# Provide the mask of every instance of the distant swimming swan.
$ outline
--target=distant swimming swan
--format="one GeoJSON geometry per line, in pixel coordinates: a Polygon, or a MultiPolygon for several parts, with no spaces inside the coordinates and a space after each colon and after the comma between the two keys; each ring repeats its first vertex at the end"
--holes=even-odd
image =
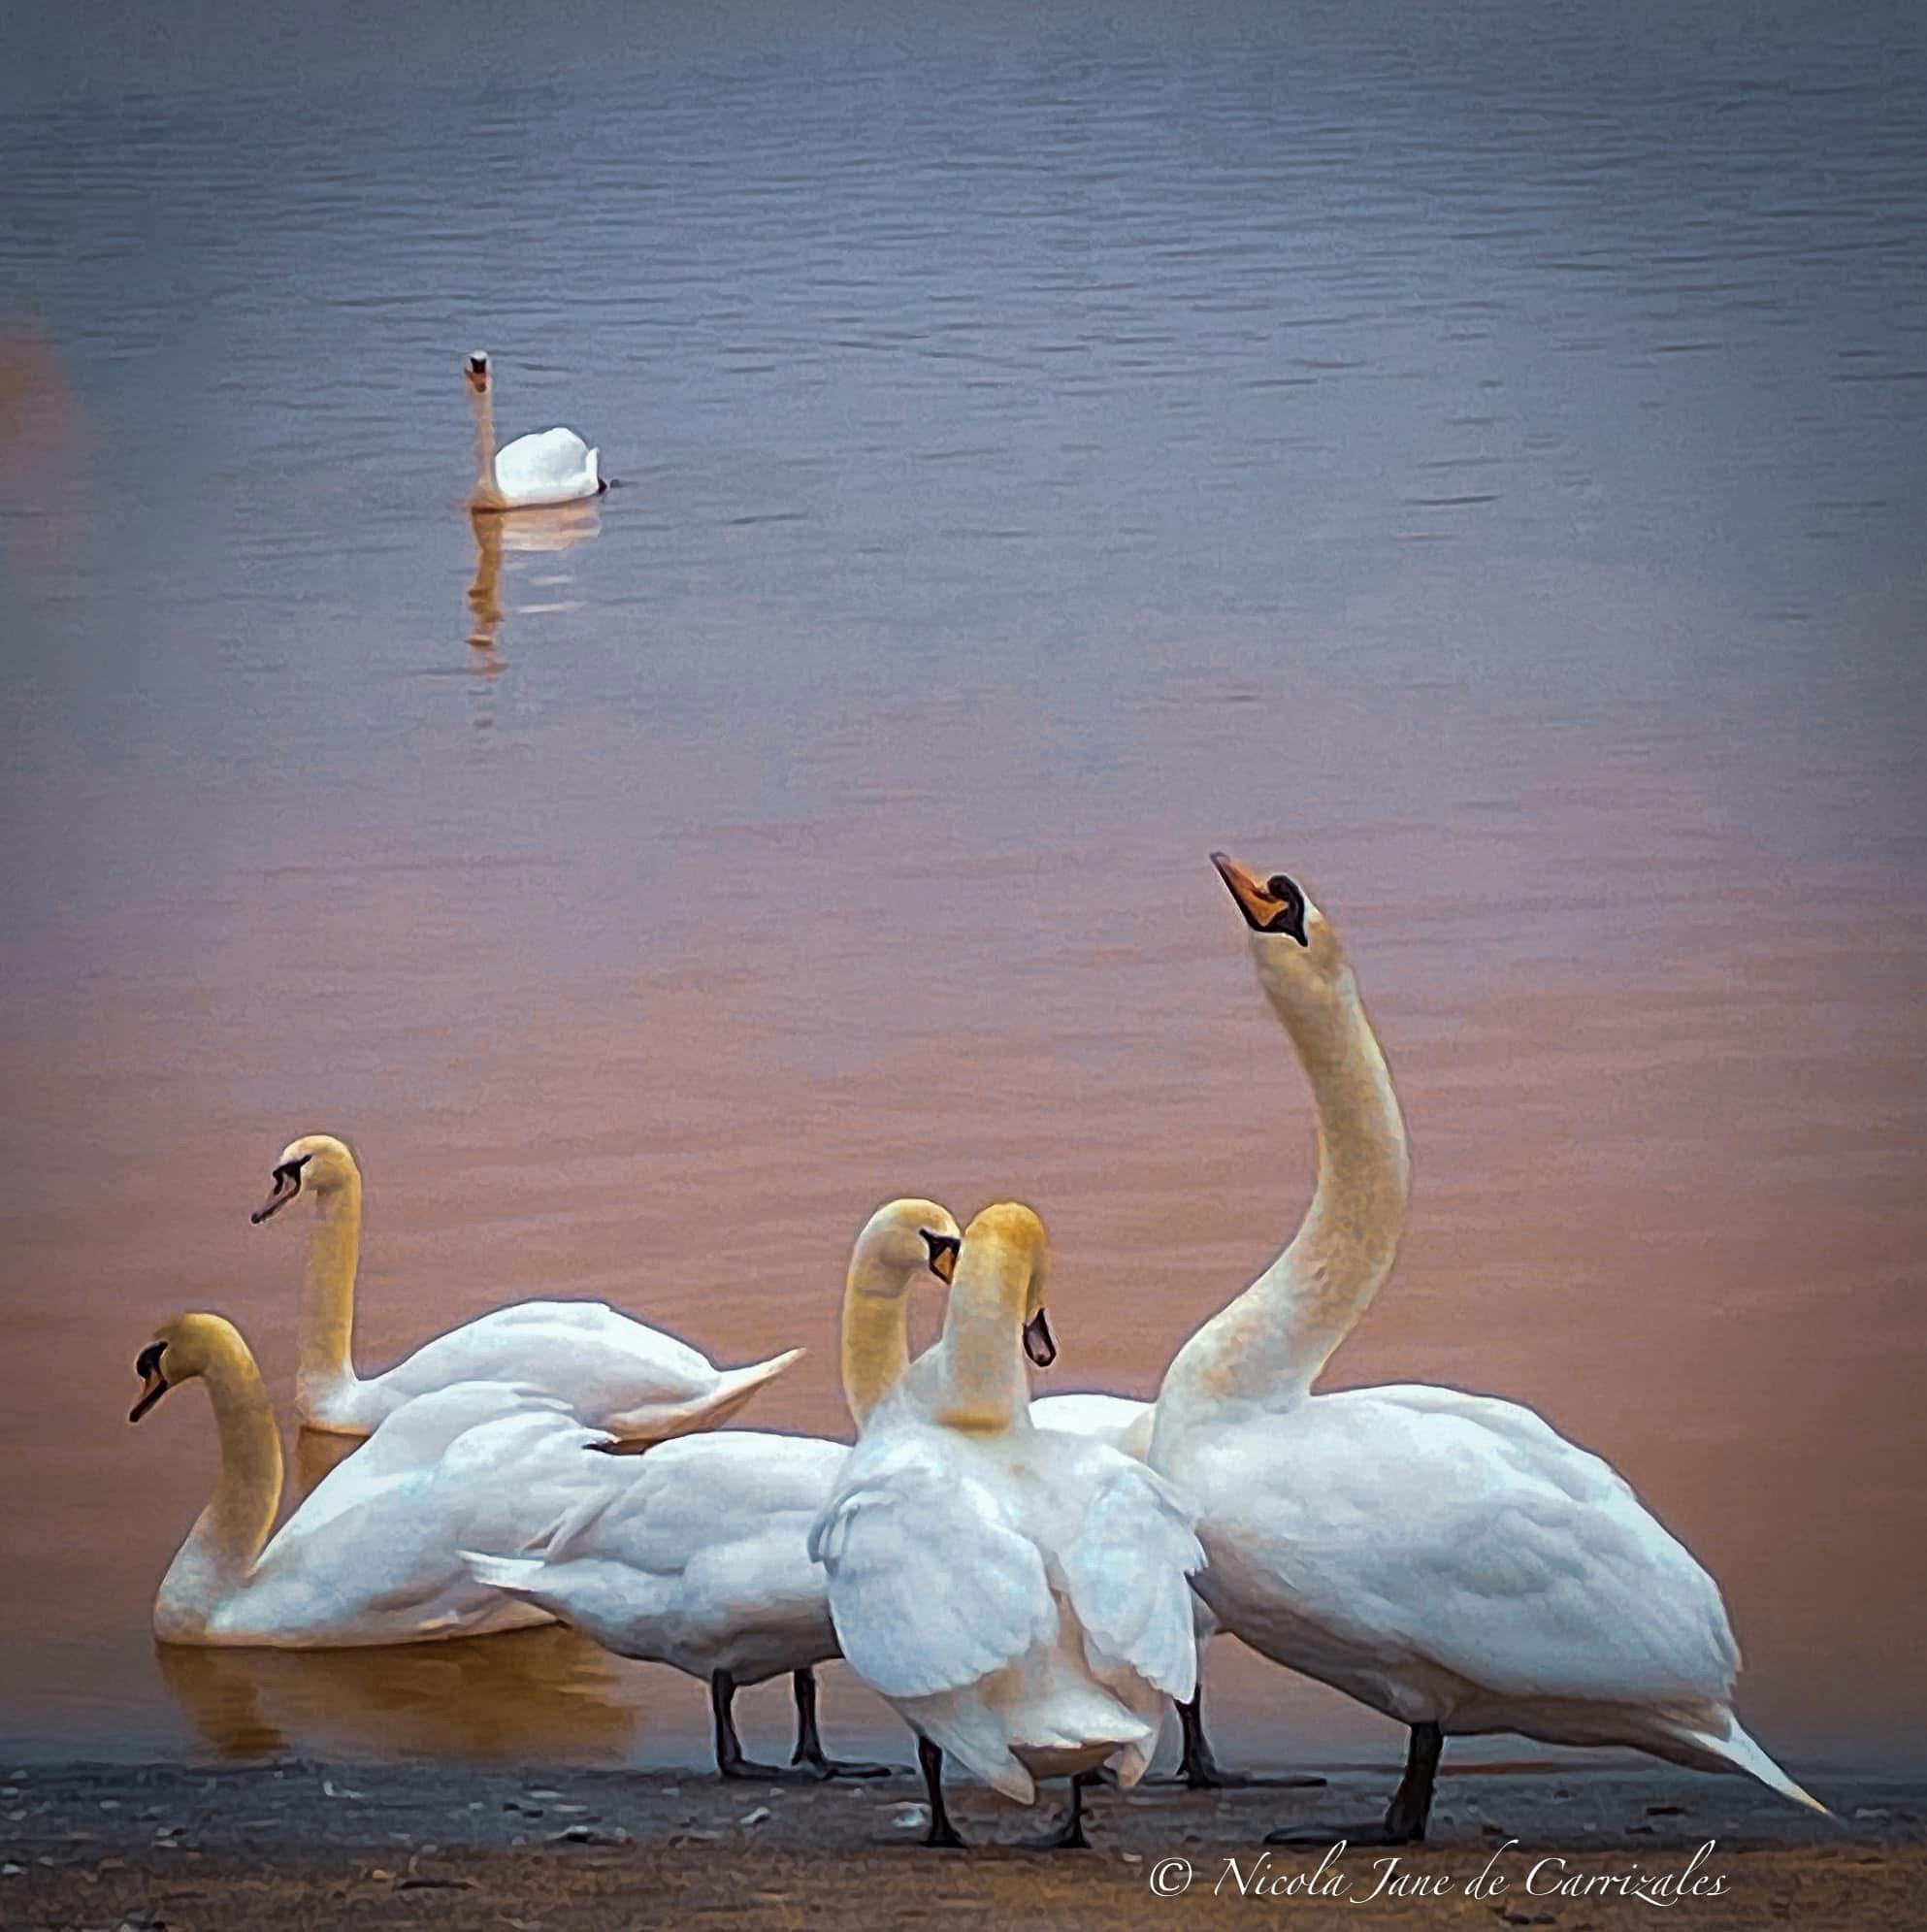
{"type": "Polygon", "coordinates": [[[485,352],[477,351],[468,356],[465,375],[474,401],[479,474],[469,503],[472,509],[495,511],[566,503],[597,495],[607,487],[598,475],[598,452],[570,429],[559,427],[518,438],[501,450],[497,450],[489,359],[485,352]]]}

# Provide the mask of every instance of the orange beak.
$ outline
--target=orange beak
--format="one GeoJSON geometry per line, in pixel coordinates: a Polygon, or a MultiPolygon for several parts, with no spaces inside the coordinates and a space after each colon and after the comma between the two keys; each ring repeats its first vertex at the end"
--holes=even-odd
{"type": "Polygon", "coordinates": [[[1293,937],[1302,946],[1307,944],[1303,897],[1292,882],[1280,876],[1265,884],[1225,852],[1212,853],[1212,861],[1253,931],[1265,933],[1282,933],[1293,937]],[[1282,897],[1271,889],[1275,884],[1290,897],[1282,897]]]}
{"type": "Polygon", "coordinates": [[[1260,881],[1245,868],[1223,851],[1211,854],[1212,862],[1250,924],[1257,930],[1265,930],[1269,921],[1281,908],[1283,902],[1272,898],[1260,881]]]}

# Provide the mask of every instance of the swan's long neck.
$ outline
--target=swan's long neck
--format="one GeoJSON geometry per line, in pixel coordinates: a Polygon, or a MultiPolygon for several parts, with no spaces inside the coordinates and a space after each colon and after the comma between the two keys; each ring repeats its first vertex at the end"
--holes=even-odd
{"type": "Polygon", "coordinates": [[[270,1534],[278,1506],[283,1479],[282,1450],[272,1406],[254,1359],[237,1336],[203,1371],[215,1420],[220,1462],[213,1493],[171,1565],[157,1594],[154,1618],[156,1633],[164,1639],[191,1637],[207,1626],[225,1601],[244,1586],[270,1534]]]}
{"type": "Polygon", "coordinates": [[[473,396],[478,464],[476,491],[492,497],[496,490],[495,461],[497,452],[497,442],[493,406],[492,383],[473,396]]]}
{"type": "Polygon", "coordinates": [[[847,1276],[841,1326],[841,1374],[846,1402],[855,1424],[861,1429],[875,1406],[901,1384],[908,1370],[908,1283],[900,1271],[860,1254],[853,1261],[847,1276]]]}
{"type": "Polygon", "coordinates": [[[1000,1432],[1029,1418],[1029,1385],[1021,1352],[1021,1337],[1031,1269],[1028,1257],[981,1242],[974,1257],[967,1241],[950,1294],[942,1332],[938,1341],[934,1421],[972,1433],[1000,1432]]]}
{"type": "Polygon", "coordinates": [[[314,1421],[356,1386],[351,1355],[354,1290],[357,1272],[361,1219],[361,1183],[359,1173],[351,1169],[344,1180],[315,1192],[316,1216],[307,1259],[299,1317],[298,1405],[303,1416],[314,1421]]]}
{"type": "MultiPolygon", "coordinates": [[[[1259,951],[1260,980],[1307,1072],[1318,1115],[1318,1175],[1313,1200],[1295,1236],[1275,1261],[1245,1293],[1197,1330],[1173,1359],[1159,1398],[1159,1430],[1204,1406],[1241,1399],[1272,1405],[1300,1398],[1367,1306],[1390,1270],[1403,1224],[1409,1177],[1406,1132],[1389,1074],[1348,966],[1325,993],[1312,998],[1268,971],[1259,951]]],[[[1289,942],[1261,937],[1257,946],[1289,942]]]]}

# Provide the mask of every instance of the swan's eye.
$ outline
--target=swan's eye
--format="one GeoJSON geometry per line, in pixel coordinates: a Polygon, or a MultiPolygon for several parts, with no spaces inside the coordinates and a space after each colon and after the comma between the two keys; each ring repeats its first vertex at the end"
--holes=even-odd
{"type": "Polygon", "coordinates": [[[135,1364],[135,1373],[145,1379],[158,1373],[160,1360],[165,1349],[165,1343],[157,1341],[150,1344],[140,1353],[135,1364]]]}
{"type": "Polygon", "coordinates": [[[1289,876],[1276,873],[1267,880],[1265,889],[1268,895],[1290,905],[1298,898],[1298,890],[1289,876]]]}

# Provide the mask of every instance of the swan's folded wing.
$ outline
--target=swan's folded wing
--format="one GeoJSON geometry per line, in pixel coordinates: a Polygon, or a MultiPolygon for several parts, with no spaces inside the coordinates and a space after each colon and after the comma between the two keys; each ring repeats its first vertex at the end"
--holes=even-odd
{"type": "Polygon", "coordinates": [[[580,436],[566,428],[559,427],[520,437],[498,451],[496,459],[497,485],[507,495],[527,497],[593,486],[595,475],[592,459],[594,454],[580,436]]]}
{"type": "Polygon", "coordinates": [[[960,1469],[933,1445],[912,1438],[875,1454],[860,1449],[835,1496],[810,1532],[810,1555],[828,1571],[832,1616],[842,1652],[856,1672],[885,1696],[910,1699],[962,1688],[1010,1663],[1056,1633],[1058,1613],[1036,1547],[1011,1526],[989,1490],[960,1469]]]}
{"type": "Polygon", "coordinates": [[[1097,1476],[1098,1486],[1072,1543],[1058,1556],[1065,1588],[1084,1633],[1092,1663],[1101,1671],[1127,1666],[1180,1702],[1189,1700],[1196,1686],[1196,1644],[1189,1575],[1204,1566],[1205,1556],[1192,1528],[1192,1515],[1166,1484],[1143,1466],[1106,1450],[1097,1476]]]}
{"type": "MultiPolygon", "coordinates": [[[[1523,1407],[1444,1390],[1392,1388],[1338,1392],[1310,1405],[1286,1444],[1292,1481],[1273,1488],[1258,1512],[1266,1562],[1288,1581],[1295,1604],[1329,1628],[1376,1650],[1424,1658],[1508,1696],[1682,1702],[1724,1697],[1739,1661],[1716,1584],[1608,1464],[1567,1441],[1523,1407]]],[[[1256,1555],[1259,1537],[1237,1538],[1256,1555]]]]}

